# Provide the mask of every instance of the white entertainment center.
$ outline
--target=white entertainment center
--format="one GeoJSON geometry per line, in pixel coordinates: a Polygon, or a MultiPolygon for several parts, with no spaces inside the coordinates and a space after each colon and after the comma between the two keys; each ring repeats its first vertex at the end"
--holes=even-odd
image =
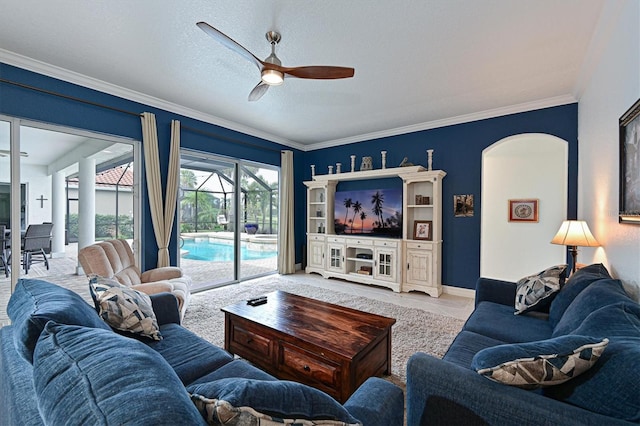
{"type": "Polygon", "coordinates": [[[317,273],[326,278],[334,277],[360,283],[387,287],[396,292],[420,291],[437,298],[442,292],[441,277],[442,227],[442,180],[446,174],[443,170],[427,170],[421,166],[410,166],[312,176],[312,180],[304,182],[307,188],[307,273],[317,273]],[[339,182],[353,180],[372,180],[399,176],[402,181],[403,192],[402,215],[402,238],[359,235],[335,234],[334,226],[335,220],[334,216],[336,187],[339,182]]]}

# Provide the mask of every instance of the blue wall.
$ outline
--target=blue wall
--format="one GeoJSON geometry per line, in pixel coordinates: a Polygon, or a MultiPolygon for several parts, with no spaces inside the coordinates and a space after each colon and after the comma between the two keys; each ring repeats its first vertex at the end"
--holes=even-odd
{"type": "MultiPolygon", "coordinates": [[[[356,154],[358,167],[362,156],[369,155],[374,158],[374,168],[381,168],[380,150],[387,150],[387,167],[397,166],[406,155],[413,164],[426,165],[426,149],[435,149],[433,167],[447,172],[443,185],[444,206],[443,211],[443,284],[472,289],[479,274],[481,186],[481,151],[502,138],[522,133],[547,133],[561,138],[569,142],[569,159],[568,218],[575,218],[577,209],[577,103],[419,132],[308,152],[294,150],[296,262],[302,260],[302,248],[306,242],[306,191],[302,181],[310,179],[310,164],[315,164],[318,174],[325,174],[328,165],[340,161],[344,170],[350,170],[350,154],[356,154]],[[470,218],[453,218],[453,194],[475,194],[475,216],[470,218]]],[[[291,149],[278,144],[114,96],[0,63],[0,78],[138,114],[147,111],[156,114],[163,185],[168,167],[170,120],[179,119],[183,127],[181,135],[182,147],[274,165],[280,165],[279,149],[291,149]],[[219,135],[216,137],[197,132],[219,135]]],[[[142,140],[140,117],[121,112],[6,83],[0,81],[0,114],[142,140]]],[[[142,226],[143,268],[156,266],[157,250],[147,203],[143,203],[142,226]]],[[[177,226],[175,225],[170,246],[175,249],[177,242],[177,226]]],[[[142,185],[142,197],[146,201],[146,186],[142,185]]],[[[171,263],[175,264],[175,250],[170,250],[172,255],[171,263]]]]}
{"type": "MultiPolygon", "coordinates": [[[[387,167],[395,167],[406,157],[414,164],[427,166],[427,149],[434,149],[433,168],[445,170],[447,174],[443,181],[443,284],[466,288],[474,288],[480,269],[481,189],[481,174],[482,150],[503,138],[522,133],[545,133],[567,140],[569,147],[569,159],[568,218],[575,218],[577,210],[577,162],[578,156],[577,133],[577,103],[568,105],[538,110],[374,140],[318,150],[305,153],[304,180],[311,179],[310,165],[315,164],[317,174],[326,174],[328,165],[341,161],[343,171],[350,171],[350,155],[356,155],[356,169],[359,169],[362,156],[372,156],[374,169],[381,168],[381,150],[387,150],[387,167]],[[453,213],[453,198],[454,194],[474,194],[475,215],[468,218],[454,218],[453,213]]],[[[296,217],[298,223],[302,223],[304,216],[296,217]]],[[[517,179],[517,175],[505,178],[517,179]]]]}
{"type": "MultiPolygon", "coordinates": [[[[182,126],[181,137],[182,147],[274,165],[280,166],[280,150],[289,148],[278,144],[138,103],[11,66],[0,63],[0,79],[38,88],[43,92],[0,81],[0,114],[129,138],[142,141],[140,112],[151,112],[155,114],[158,132],[160,164],[163,188],[166,184],[171,126],[171,120],[180,120],[182,126]],[[78,99],[134,113],[134,115],[78,101],[78,99]],[[52,94],[46,91],[77,99],[71,99],[52,94]]],[[[142,264],[144,269],[154,267],[157,262],[157,248],[148,203],[143,202],[142,217],[142,264]]],[[[177,227],[174,223],[170,245],[171,263],[176,264],[177,227]]],[[[302,151],[294,150],[294,170],[302,171],[302,151]]],[[[295,197],[304,207],[305,193],[301,187],[295,197]]],[[[141,185],[142,200],[147,200],[146,185],[141,185]]],[[[298,174],[295,181],[301,181],[302,177],[298,174]]]]}

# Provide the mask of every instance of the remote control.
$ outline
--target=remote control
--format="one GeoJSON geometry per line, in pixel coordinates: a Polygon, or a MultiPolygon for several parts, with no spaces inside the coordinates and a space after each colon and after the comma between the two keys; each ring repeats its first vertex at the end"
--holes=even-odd
{"type": "Polygon", "coordinates": [[[251,306],[256,306],[267,303],[267,298],[266,296],[262,296],[254,299],[251,299],[247,300],[247,304],[251,306]]]}

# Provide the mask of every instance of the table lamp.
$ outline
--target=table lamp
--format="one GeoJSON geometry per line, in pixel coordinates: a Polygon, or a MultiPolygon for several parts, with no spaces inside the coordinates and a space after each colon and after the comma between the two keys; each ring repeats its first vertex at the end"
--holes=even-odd
{"type": "Polygon", "coordinates": [[[586,221],[576,220],[565,220],[551,242],[553,244],[564,245],[568,247],[573,259],[572,273],[576,271],[578,246],[587,247],[596,247],[600,245],[590,231],[586,221]]]}

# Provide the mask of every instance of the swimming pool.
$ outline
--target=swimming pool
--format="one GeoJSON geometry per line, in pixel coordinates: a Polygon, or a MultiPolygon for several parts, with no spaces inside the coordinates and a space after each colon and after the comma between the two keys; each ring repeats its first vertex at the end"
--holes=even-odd
{"type": "MultiPolygon", "coordinates": [[[[189,252],[181,257],[185,259],[195,260],[229,262],[234,261],[234,246],[230,244],[226,244],[203,241],[185,240],[184,244],[181,249],[189,252]]],[[[241,260],[252,260],[265,259],[277,256],[277,251],[257,250],[248,249],[243,243],[241,246],[241,260]]]]}

